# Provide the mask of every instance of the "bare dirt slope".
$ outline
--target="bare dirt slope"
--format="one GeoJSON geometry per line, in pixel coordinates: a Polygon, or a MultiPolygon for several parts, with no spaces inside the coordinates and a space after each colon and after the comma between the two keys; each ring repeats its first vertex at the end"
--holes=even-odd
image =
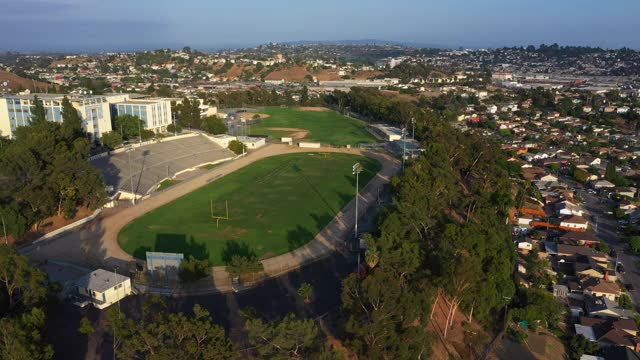
{"type": "Polygon", "coordinates": [[[16,91],[20,89],[28,89],[32,91],[36,88],[41,89],[54,88],[54,85],[45,82],[29,79],[22,77],[10,72],[0,71],[0,86],[4,81],[8,82],[8,86],[12,91],[16,91]]]}

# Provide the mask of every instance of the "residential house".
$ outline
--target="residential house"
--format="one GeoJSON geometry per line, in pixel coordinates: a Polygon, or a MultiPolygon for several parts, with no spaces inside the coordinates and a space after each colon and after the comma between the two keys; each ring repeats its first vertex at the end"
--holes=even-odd
{"type": "Polygon", "coordinates": [[[586,246],[590,246],[594,244],[599,243],[600,241],[596,234],[592,232],[569,232],[559,238],[560,241],[567,244],[574,244],[586,246]]]}
{"type": "Polygon", "coordinates": [[[569,216],[573,215],[578,216],[583,216],[583,212],[582,208],[578,205],[568,200],[564,200],[559,202],[555,204],[555,209],[559,216],[563,216],[565,215],[569,216]]]}
{"type": "Polygon", "coordinates": [[[533,220],[533,216],[529,214],[522,214],[517,218],[518,222],[518,225],[521,227],[528,227],[533,220]]]}
{"type": "Polygon", "coordinates": [[[615,187],[614,190],[618,195],[625,197],[633,198],[636,196],[637,190],[635,187],[615,187]]]}
{"type": "Polygon", "coordinates": [[[131,282],[129,277],[111,272],[102,269],[98,269],[80,278],[76,283],[78,293],[83,296],[89,298],[93,305],[99,309],[103,309],[113,304],[129,295],[133,292],[131,282]]]}
{"type": "Polygon", "coordinates": [[[635,204],[628,200],[622,200],[618,205],[619,209],[623,210],[626,214],[630,214],[634,212],[637,207],[635,204]]]}
{"type": "Polygon", "coordinates": [[[606,319],[582,316],[579,321],[579,324],[575,324],[576,334],[581,334],[591,341],[597,342],[603,348],[614,346],[624,346],[630,350],[637,351],[640,340],[637,335],[638,328],[634,319],[606,319]]]}
{"type": "Polygon", "coordinates": [[[622,293],[620,287],[616,283],[602,279],[591,277],[584,277],[580,282],[583,289],[583,293],[590,296],[597,297],[601,297],[603,296],[613,301],[617,301],[621,294],[622,293]]]}
{"type": "Polygon", "coordinates": [[[588,222],[584,217],[578,216],[572,215],[574,216],[568,216],[562,219],[561,218],[560,227],[573,230],[580,231],[586,231],[588,227],[588,222]]]}
{"type": "Polygon", "coordinates": [[[595,317],[607,319],[629,319],[633,318],[633,311],[621,308],[617,303],[603,296],[598,297],[585,297],[585,306],[586,314],[592,317],[595,317]]]}
{"type": "Polygon", "coordinates": [[[557,285],[553,285],[553,295],[556,297],[564,298],[568,297],[569,293],[569,288],[565,285],[559,285],[555,284],[557,285]]]}
{"type": "Polygon", "coordinates": [[[615,188],[615,185],[612,183],[606,180],[600,180],[593,183],[593,188],[597,190],[615,188]]]}
{"type": "Polygon", "coordinates": [[[602,349],[602,359],[607,360],[640,360],[640,353],[636,352],[637,351],[632,350],[625,346],[609,346],[602,349]]]}

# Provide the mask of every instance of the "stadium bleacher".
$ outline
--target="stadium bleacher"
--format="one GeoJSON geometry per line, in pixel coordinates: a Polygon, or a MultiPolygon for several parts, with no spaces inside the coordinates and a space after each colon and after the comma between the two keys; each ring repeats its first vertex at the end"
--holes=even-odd
{"type": "Polygon", "coordinates": [[[120,191],[131,192],[131,184],[133,181],[133,192],[142,195],[147,194],[153,186],[163,179],[183,170],[195,167],[202,164],[214,162],[234,157],[232,152],[219,146],[203,136],[198,136],[164,141],[148,145],[125,152],[93,160],[91,162],[101,170],[107,185],[114,187],[109,195],[113,195],[120,191]]]}

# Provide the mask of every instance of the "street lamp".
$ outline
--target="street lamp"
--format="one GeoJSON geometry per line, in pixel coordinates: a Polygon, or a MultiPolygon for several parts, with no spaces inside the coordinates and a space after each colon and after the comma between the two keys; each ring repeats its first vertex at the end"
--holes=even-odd
{"type": "Polygon", "coordinates": [[[358,209],[359,187],[359,174],[363,169],[362,165],[358,162],[358,163],[354,164],[352,168],[352,172],[356,177],[356,193],[355,214],[355,222],[354,233],[357,240],[358,232],[358,209]]]}

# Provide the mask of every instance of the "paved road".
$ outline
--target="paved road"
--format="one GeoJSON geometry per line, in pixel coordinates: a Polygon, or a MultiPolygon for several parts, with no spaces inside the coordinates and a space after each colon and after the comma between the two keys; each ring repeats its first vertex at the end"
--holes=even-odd
{"type": "Polygon", "coordinates": [[[633,302],[639,310],[640,300],[640,272],[637,267],[638,257],[625,252],[626,247],[626,243],[622,242],[619,235],[616,230],[619,225],[612,215],[606,213],[612,210],[611,209],[614,203],[613,201],[596,195],[590,194],[585,191],[580,191],[579,194],[584,201],[585,210],[590,214],[590,220],[598,237],[606,242],[612,249],[616,251],[618,261],[622,263],[625,271],[625,274],[618,274],[620,281],[624,284],[632,284],[633,290],[629,291],[633,302]]]}

